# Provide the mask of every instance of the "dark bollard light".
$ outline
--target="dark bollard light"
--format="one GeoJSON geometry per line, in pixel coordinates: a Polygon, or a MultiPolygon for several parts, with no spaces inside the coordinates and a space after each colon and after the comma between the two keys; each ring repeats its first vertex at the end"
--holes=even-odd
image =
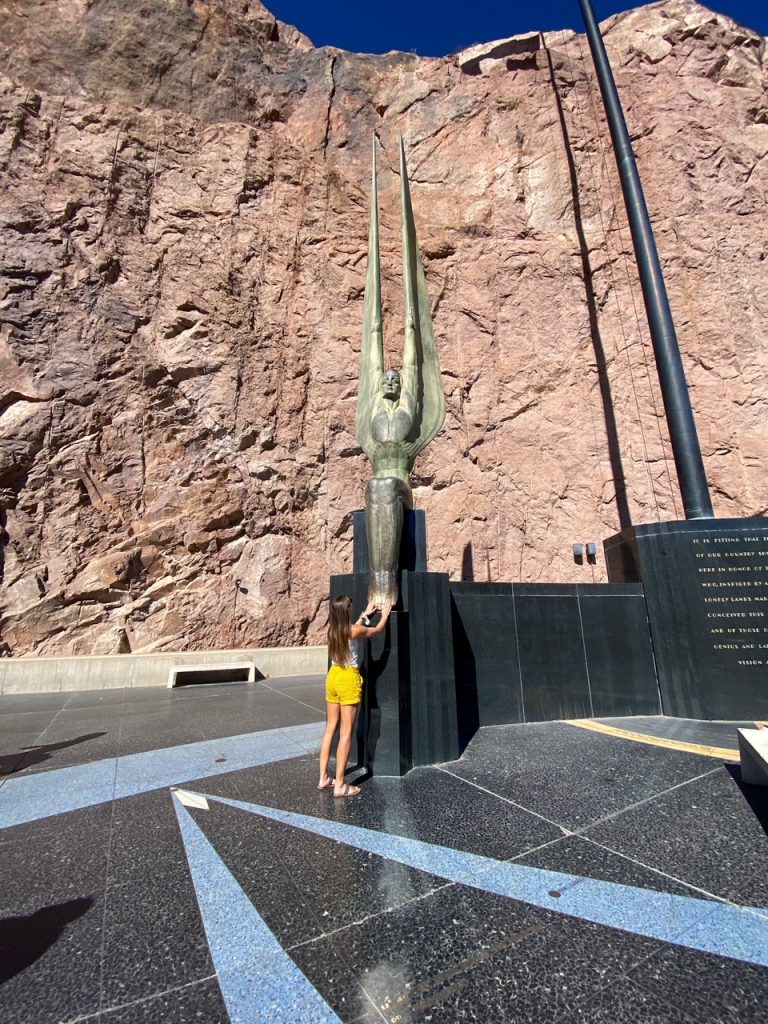
{"type": "Polygon", "coordinates": [[[604,45],[590,0],[579,0],[612,140],[634,247],[679,484],[686,519],[714,518],[711,501],[678,343],[650,220],[622,108],[604,45]]]}

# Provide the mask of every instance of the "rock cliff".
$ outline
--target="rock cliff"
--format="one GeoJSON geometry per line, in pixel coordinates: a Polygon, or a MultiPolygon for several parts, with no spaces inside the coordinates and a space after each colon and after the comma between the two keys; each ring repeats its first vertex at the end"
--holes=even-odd
{"type": "MultiPolygon", "coordinates": [[[[572,32],[522,35],[441,59],[320,50],[253,0],[8,0],[0,14],[0,495],[3,533],[0,631],[5,654],[79,654],[296,643],[322,640],[328,574],[351,568],[351,511],[362,506],[368,468],[355,442],[354,419],[367,239],[371,135],[378,134],[386,348],[397,366],[403,334],[396,138],[403,133],[447,396],[446,427],[416,465],[415,498],[427,514],[431,567],[458,578],[590,582],[593,569],[573,564],[572,542],[604,539],[624,525],[682,516],[625,215],[586,41],[572,32]]],[[[689,0],[670,0],[615,17],[603,26],[657,234],[717,515],[766,514],[768,252],[768,80],[764,39],[689,0]]],[[[606,579],[600,557],[593,578],[606,579]]]]}

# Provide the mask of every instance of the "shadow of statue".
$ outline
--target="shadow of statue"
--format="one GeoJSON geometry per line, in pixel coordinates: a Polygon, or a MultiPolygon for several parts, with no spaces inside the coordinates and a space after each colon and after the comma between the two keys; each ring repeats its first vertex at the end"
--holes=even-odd
{"type": "Polygon", "coordinates": [[[101,736],[106,735],[106,731],[87,734],[68,740],[50,744],[29,746],[14,754],[0,755],[0,777],[7,776],[21,771],[35,764],[42,763],[50,759],[53,752],[73,746],[101,736]]]}
{"type": "Polygon", "coordinates": [[[80,897],[64,903],[42,908],[29,915],[0,918],[0,984],[4,983],[33,964],[56,942],[69,924],[86,913],[94,903],[93,897],[80,897]]]}
{"type": "Polygon", "coordinates": [[[476,662],[471,645],[454,600],[452,598],[451,602],[454,667],[459,737],[459,751],[463,752],[480,727],[479,703],[476,662]]]}
{"type": "Polygon", "coordinates": [[[626,480],[620,450],[617,426],[606,358],[600,329],[589,254],[589,245],[584,231],[578,177],[564,110],[559,92],[551,53],[545,46],[544,51],[546,55],[568,168],[573,207],[574,222],[577,233],[588,314],[606,430],[609,457],[615,492],[616,507],[621,530],[631,526],[631,518],[626,491],[626,480]]]}
{"type": "Polygon", "coordinates": [[[468,541],[464,546],[462,558],[461,577],[461,581],[466,582],[475,582],[472,541],[468,541]]]}

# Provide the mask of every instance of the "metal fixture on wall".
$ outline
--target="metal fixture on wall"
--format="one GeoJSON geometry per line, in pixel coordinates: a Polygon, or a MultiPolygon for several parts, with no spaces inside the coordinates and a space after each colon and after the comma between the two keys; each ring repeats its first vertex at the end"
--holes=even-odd
{"type": "Polygon", "coordinates": [[[588,542],[584,543],[573,543],[572,548],[574,562],[578,565],[584,565],[585,554],[586,552],[586,563],[590,565],[592,580],[593,584],[595,581],[594,567],[596,563],[597,553],[597,546],[596,542],[588,542]]]}

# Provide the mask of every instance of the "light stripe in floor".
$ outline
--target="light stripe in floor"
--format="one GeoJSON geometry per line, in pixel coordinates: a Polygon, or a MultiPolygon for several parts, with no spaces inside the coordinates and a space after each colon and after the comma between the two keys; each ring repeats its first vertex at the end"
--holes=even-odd
{"type": "Polygon", "coordinates": [[[231,1024],[253,1024],[258,1021],[273,1024],[340,1024],[340,1020],[282,947],[179,799],[173,800],[211,955],[231,1024]]]}
{"type": "Polygon", "coordinates": [[[502,861],[409,838],[222,797],[201,794],[208,799],[319,835],[447,880],[518,900],[547,910],[670,943],[768,967],[768,910],[661,892],[502,861]]]}
{"type": "Polygon", "coordinates": [[[325,723],[320,722],[202,741],[9,778],[0,789],[0,829],[154,790],[300,756],[318,749],[325,723]]]}
{"type": "Polygon", "coordinates": [[[659,747],[676,750],[727,761],[738,762],[740,758],[738,749],[724,748],[669,739],[623,729],[590,719],[582,720],[567,720],[566,724],[620,738],[659,747]]]}

